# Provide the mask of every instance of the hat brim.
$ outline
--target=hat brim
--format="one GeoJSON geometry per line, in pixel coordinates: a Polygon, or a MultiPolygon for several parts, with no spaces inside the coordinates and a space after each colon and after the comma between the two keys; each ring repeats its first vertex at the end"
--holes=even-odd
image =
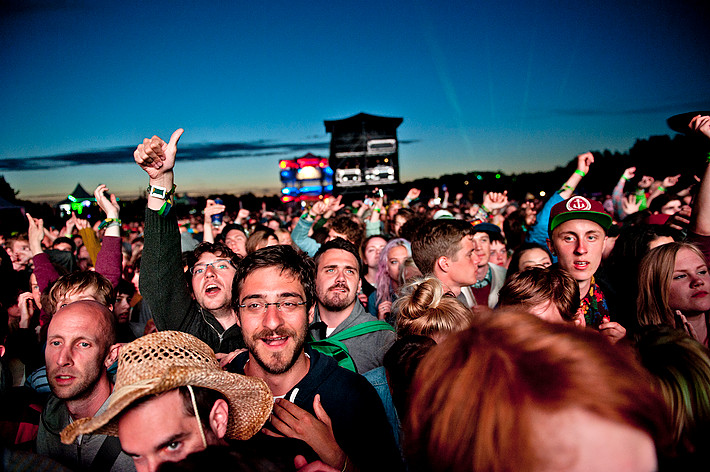
{"type": "Polygon", "coordinates": [[[71,444],[81,434],[98,434],[118,436],[118,418],[123,411],[139,399],[152,395],[158,395],[182,386],[204,387],[218,391],[224,395],[229,405],[229,417],[226,434],[227,438],[241,440],[249,439],[261,429],[270,416],[273,406],[273,397],[266,383],[260,379],[213,369],[178,366],[174,366],[167,369],[162,376],[114,390],[107,408],[105,412],[92,418],[82,418],[67,426],[61,433],[62,443],[71,444]]]}
{"type": "Polygon", "coordinates": [[[555,228],[567,221],[578,219],[583,219],[592,221],[600,225],[605,231],[609,229],[613,222],[612,217],[608,214],[603,212],[587,211],[576,211],[572,212],[566,212],[556,216],[550,220],[549,231],[551,235],[555,228]]]}

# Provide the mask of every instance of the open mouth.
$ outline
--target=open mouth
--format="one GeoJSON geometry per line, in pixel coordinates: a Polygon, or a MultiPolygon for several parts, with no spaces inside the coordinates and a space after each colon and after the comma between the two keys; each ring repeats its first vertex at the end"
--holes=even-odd
{"type": "Polygon", "coordinates": [[[209,284],[205,289],[205,294],[208,295],[213,295],[219,293],[220,289],[216,284],[209,284]]]}
{"type": "Polygon", "coordinates": [[[588,268],[589,264],[589,262],[587,261],[575,261],[573,265],[576,270],[585,270],[588,268]]]}
{"type": "Polygon", "coordinates": [[[288,341],[289,337],[290,336],[274,336],[272,337],[264,337],[260,338],[262,342],[269,346],[274,347],[278,347],[283,345],[288,341]]]}

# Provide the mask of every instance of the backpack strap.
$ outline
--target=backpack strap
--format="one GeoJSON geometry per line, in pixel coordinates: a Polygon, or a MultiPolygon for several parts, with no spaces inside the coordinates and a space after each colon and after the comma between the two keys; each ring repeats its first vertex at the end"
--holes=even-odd
{"type": "Polygon", "coordinates": [[[394,331],[394,328],[386,322],[381,320],[371,320],[348,328],[336,334],[318,341],[309,334],[309,344],[312,349],[334,358],[340,366],[357,373],[356,367],[348,350],[343,341],[355,337],[373,332],[387,330],[394,331]]]}
{"type": "Polygon", "coordinates": [[[390,331],[394,331],[394,327],[385,321],[381,320],[374,320],[361,323],[346,329],[336,334],[330,336],[326,339],[334,341],[341,341],[355,337],[373,332],[389,330],[390,331]]]}
{"type": "Polygon", "coordinates": [[[119,438],[114,436],[106,436],[102,444],[92,462],[89,468],[89,472],[99,472],[110,471],[114,464],[121,450],[119,438]]]}

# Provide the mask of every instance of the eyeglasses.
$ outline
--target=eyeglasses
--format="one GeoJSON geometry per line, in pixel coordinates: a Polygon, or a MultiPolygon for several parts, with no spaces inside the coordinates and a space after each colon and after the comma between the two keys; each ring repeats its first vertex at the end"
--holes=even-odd
{"type": "Polygon", "coordinates": [[[262,301],[250,301],[237,307],[244,309],[245,314],[258,315],[264,313],[268,307],[271,305],[275,306],[278,311],[282,313],[289,314],[294,312],[301,306],[305,305],[306,302],[284,301],[267,303],[262,301]]]}
{"type": "Polygon", "coordinates": [[[229,270],[231,266],[231,268],[236,268],[233,263],[229,260],[225,259],[219,259],[209,263],[204,263],[196,264],[190,268],[191,275],[202,275],[206,271],[207,267],[213,267],[214,271],[223,272],[229,270]]]}

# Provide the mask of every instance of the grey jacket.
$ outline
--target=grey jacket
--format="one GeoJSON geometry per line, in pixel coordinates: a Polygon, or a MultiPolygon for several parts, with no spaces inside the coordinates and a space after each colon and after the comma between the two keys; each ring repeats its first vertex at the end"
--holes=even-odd
{"type": "MultiPolygon", "coordinates": [[[[63,444],[60,439],[60,434],[63,429],[70,424],[71,420],[69,412],[64,401],[51,394],[42,413],[36,441],[37,452],[47,456],[59,462],[74,471],[88,470],[100,448],[107,436],[94,434],[81,436],[73,443],[69,445],[63,444]]],[[[110,472],[135,472],[135,466],[132,458],[121,451],[113,464],[110,472]]],[[[109,400],[108,398],[98,411],[97,415],[105,411],[108,406],[109,400]]]]}
{"type": "MultiPolygon", "coordinates": [[[[394,342],[396,338],[395,332],[388,330],[382,330],[354,337],[343,341],[349,353],[355,364],[358,373],[362,374],[375,368],[382,366],[384,355],[394,342]]],[[[366,312],[361,303],[356,298],[352,313],[333,331],[332,336],[355,325],[377,319],[366,312]]],[[[309,328],[314,339],[318,341],[326,338],[325,334],[327,326],[322,320],[316,306],[314,321],[309,328]]]]}

